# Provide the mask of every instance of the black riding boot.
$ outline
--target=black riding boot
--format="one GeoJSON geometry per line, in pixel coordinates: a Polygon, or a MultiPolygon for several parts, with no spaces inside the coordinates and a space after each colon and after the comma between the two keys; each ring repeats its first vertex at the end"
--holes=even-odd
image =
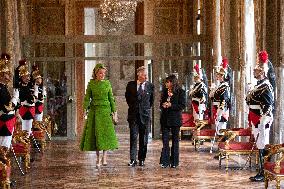
{"type": "Polygon", "coordinates": [[[253,177],[250,177],[250,180],[254,182],[263,182],[264,180],[264,169],[263,169],[265,150],[263,149],[259,149],[259,169],[257,175],[253,177]]]}

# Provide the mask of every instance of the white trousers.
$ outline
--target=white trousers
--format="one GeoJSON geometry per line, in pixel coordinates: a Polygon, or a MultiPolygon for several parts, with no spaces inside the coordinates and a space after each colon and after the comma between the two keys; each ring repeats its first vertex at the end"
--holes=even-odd
{"type": "Polygon", "coordinates": [[[222,129],[226,129],[227,125],[227,122],[219,122],[217,123],[216,124],[216,131],[217,135],[224,135],[222,134],[224,133],[221,134],[220,131],[222,129]]]}
{"type": "Polygon", "coordinates": [[[31,120],[22,120],[22,130],[28,131],[29,135],[31,134],[32,125],[33,119],[29,119],[31,120]]]}
{"type": "Polygon", "coordinates": [[[40,114],[35,114],[34,120],[37,121],[42,121],[43,117],[43,112],[40,114]]]}
{"type": "Polygon", "coordinates": [[[206,109],[206,108],[205,104],[199,104],[198,108],[199,114],[196,112],[194,108],[193,109],[193,114],[194,120],[204,120],[204,113],[206,109]]]}
{"type": "Polygon", "coordinates": [[[269,138],[270,130],[270,126],[269,128],[265,128],[264,126],[259,125],[258,129],[253,126],[252,125],[252,130],[255,140],[257,140],[256,143],[257,148],[260,149],[264,149],[266,144],[269,144],[269,138]],[[259,133],[258,140],[257,138],[258,132],[259,133]]]}
{"type": "Polygon", "coordinates": [[[11,145],[12,140],[12,136],[0,136],[0,146],[4,146],[8,148],[9,150],[11,145]]]}

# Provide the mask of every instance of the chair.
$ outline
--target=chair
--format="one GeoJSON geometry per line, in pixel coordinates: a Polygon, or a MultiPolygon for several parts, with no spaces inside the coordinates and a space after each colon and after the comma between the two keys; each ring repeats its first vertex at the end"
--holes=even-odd
{"type": "Polygon", "coordinates": [[[4,189],[10,189],[10,184],[11,166],[10,160],[11,159],[7,158],[8,152],[8,148],[4,147],[0,147],[0,187],[4,189]]]}
{"type": "Polygon", "coordinates": [[[219,167],[221,168],[222,161],[222,157],[225,157],[226,161],[226,171],[228,171],[229,159],[230,155],[249,155],[249,165],[251,168],[251,153],[254,153],[256,157],[256,164],[258,164],[258,151],[255,144],[251,139],[247,142],[240,142],[233,140],[237,137],[235,136],[251,137],[251,130],[250,128],[246,129],[242,128],[235,128],[231,130],[223,130],[224,135],[220,138],[219,139],[218,145],[219,151],[219,167]],[[225,142],[220,142],[223,140],[221,139],[226,139],[225,142]]]}
{"type": "Polygon", "coordinates": [[[28,170],[30,167],[30,152],[31,154],[30,147],[30,140],[28,137],[28,133],[24,131],[16,130],[15,129],[13,136],[13,142],[12,147],[14,152],[16,156],[16,157],[20,157],[24,159],[25,172],[28,172],[28,170]]]}
{"type": "Polygon", "coordinates": [[[208,120],[201,120],[196,123],[195,128],[193,131],[193,144],[195,148],[196,152],[200,147],[200,143],[205,140],[210,139],[211,141],[219,137],[217,136],[216,135],[216,130],[214,129],[206,128],[204,127],[208,125],[208,120]]]}
{"type": "Polygon", "coordinates": [[[283,163],[284,157],[284,144],[279,144],[275,145],[266,145],[267,151],[268,149],[268,154],[264,159],[264,163],[265,189],[269,188],[268,187],[268,182],[274,180],[276,181],[276,189],[280,189],[280,184],[281,180],[284,180],[284,161],[283,163]],[[271,159],[272,155],[276,157],[276,161],[272,162],[271,159]]]}
{"type": "Polygon", "coordinates": [[[193,115],[185,112],[183,112],[182,115],[182,126],[180,128],[179,138],[181,139],[181,135],[183,134],[183,131],[192,131],[195,127],[194,118],[193,120],[193,115]]]}
{"type": "Polygon", "coordinates": [[[46,128],[45,128],[43,123],[39,121],[34,121],[33,123],[32,134],[36,141],[40,146],[43,149],[43,151],[46,145],[46,137],[45,139],[46,128]]]}
{"type": "Polygon", "coordinates": [[[57,129],[58,128],[55,128],[53,120],[51,116],[49,115],[44,115],[43,117],[43,121],[42,123],[49,141],[51,140],[51,134],[55,132],[53,131],[57,129]]]}

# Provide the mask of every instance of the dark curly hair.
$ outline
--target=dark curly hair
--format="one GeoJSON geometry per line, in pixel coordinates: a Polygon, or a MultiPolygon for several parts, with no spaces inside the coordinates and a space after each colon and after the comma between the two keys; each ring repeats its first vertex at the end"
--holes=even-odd
{"type": "Polygon", "coordinates": [[[177,92],[175,91],[178,90],[180,88],[178,80],[176,76],[177,75],[172,74],[170,75],[167,77],[166,76],[165,82],[171,82],[172,84],[172,88],[173,92],[177,92]]]}

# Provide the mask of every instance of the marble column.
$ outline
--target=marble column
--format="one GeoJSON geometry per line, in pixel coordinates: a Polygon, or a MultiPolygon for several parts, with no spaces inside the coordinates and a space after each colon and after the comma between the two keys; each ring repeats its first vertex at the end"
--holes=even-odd
{"type": "MultiPolygon", "coordinates": [[[[277,93],[279,97],[283,97],[284,93],[284,79],[283,81],[284,75],[284,0],[279,0],[280,2],[280,12],[279,16],[280,22],[280,48],[279,65],[278,78],[278,82],[282,82],[277,84],[279,92],[277,93]]],[[[282,111],[275,111],[277,112],[281,113],[280,114],[278,118],[279,124],[278,122],[279,128],[279,139],[278,143],[283,143],[284,141],[284,112],[282,111]]],[[[283,110],[284,109],[284,105],[283,101],[279,100],[279,110],[283,110]]]]}
{"type": "Polygon", "coordinates": [[[245,43],[245,12],[244,5],[245,1],[232,0],[230,7],[230,14],[231,12],[230,23],[231,30],[230,37],[231,35],[230,44],[231,56],[230,61],[230,65],[232,69],[233,73],[233,78],[232,97],[233,101],[232,102],[232,106],[230,116],[230,128],[237,127],[246,127],[245,121],[247,117],[245,111],[245,90],[246,74],[245,43]]]}
{"type": "Polygon", "coordinates": [[[284,94],[284,80],[283,82],[284,74],[284,64],[283,60],[284,54],[284,0],[279,0],[273,2],[267,1],[267,15],[270,19],[270,23],[267,28],[267,30],[270,34],[267,33],[267,47],[271,55],[270,59],[275,67],[276,77],[275,103],[275,108],[274,121],[273,126],[271,130],[271,138],[270,143],[284,143],[284,115],[283,111],[284,107],[284,103],[280,99],[284,94]],[[273,8],[273,9],[277,11],[269,11],[273,8]]]}
{"type": "Polygon", "coordinates": [[[284,27],[281,23],[282,18],[281,17],[281,11],[280,9],[282,5],[279,0],[266,0],[266,8],[265,6],[266,14],[266,19],[270,21],[266,23],[265,44],[265,48],[269,55],[269,60],[272,62],[276,72],[276,80],[277,82],[275,92],[275,101],[276,99],[275,105],[274,122],[271,128],[270,135],[270,143],[276,143],[280,142],[280,132],[282,124],[281,120],[283,119],[282,110],[282,104],[279,99],[283,96],[283,86],[281,81],[283,78],[282,71],[283,73],[283,67],[280,63],[281,51],[281,36],[284,34],[281,34],[281,27],[284,27]]]}
{"type": "Polygon", "coordinates": [[[4,1],[2,0],[0,0],[0,27],[1,25],[0,32],[0,52],[3,52],[5,47],[4,48],[5,40],[5,31],[4,33],[5,27],[5,16],[4,5],[4,1]]]}
{"type": "Polygon", "coordinates": [[[20,36],[25,36],[29,34],[29,24],[27,16],[28,18],[27,1],[28,0],[21,0],[19,1],[18,2],[18,7],[17,5],[18,9],[19,27],[20,28],[19,33],[20,36]]]}
{"type": "Polygon", "coordinates": [[[22,57],[19,58],[29,57],[32,57],[32,50],[31,43],[23,40],[21,39],[28,35],[29,35],[30,27],[28,19],[28,11],[29,13],[27,6],[27,0],[22,0],[18,1],[18,6],[19,24],[19,34],[21,42],[20,48],[21,46],[21,51],[22,57]]]}
{"type": "Polygon", "coordinates": [[[214,54],[213,52],[214,65],[219,65],[222,59],[221,56],[221,38],[220,34],[221,28],[220,29],[221,23],[220,25],[221,19],[220,14],[221,4],[221,0],[216,0],[215,3],[215,7],[214,5],[215,11],[215,30],[215,34],[213,38],[213,44],[214,54]]]}
{"type": "Polygon", "coordinates": [[[266,27],[265,29],[266,23],[266,0],[254,0],[254,10],[255,28],[256,48],[256,52],[258,52],[263,49],[265,48],[265,39],[266,27]]]}
{"type": "Polygon", "coordinates": [[[201,23],[203,30],[202,29],[202,34],[206,36],[206,38],[203,42],[201,46],[202,50],[202,55],[204,56],[205,68],[208,78],[210,78],[209,87],[212,83],[212,79],[214,82],[214,78],[212,78],[212,71],[216,62],[213,58],[212,53],[216,54],[215,53],[215,49],[213,46],[213,39],[216,33],[214,25],[215,26],[216,25],[215,18],[215,5],[213,0],[207,0],[203,2],[204,7],[203,5],[201,12],[202,14],[201,19],[201,23]]]}
{"type": "Polygon", "coordinates": [[[6,19],[6,39],[7,37],[6,46],[6,52],[10,54],[12,63],[14,65],[17,63],[21,56],[20,48],[19,29],[18,20],[17,1],[11,0],[6,0],[6,7],[5,11],[6,19]]]}
{"type": "MultiPolygon", "coordinates": [[[[72,140],[76,139],[77,131],[77,108],[76,110],[77,105],[77,101],[73,100],[72,102],[67,104],[67,112],[69,119],[67,119],[67,137],[72,140]]],[[[71,0],[65,0],[65,35],[68,36],[74,36],[75,32],[75,24],[76,26],[75,17],[75,2],[71,0]]],[[[67,78],[67,93],[69,97],[73,97],[73,99],[76,99],[75,94],[76,94],[75,69],[75,60],[65,61],[66,74],[67,78]]],[[[72,43],[69,43],[65,44],[65,57],[74,57],[74,44],[72,43]]]]}
{"type": "MultiPolygon", "coordinates": [[[[152,135],[154,139],[159,139],[160,137],[161,130],[160,129],[160,84],[161,86],[160,81],[159,75],[160,76],[164,73],[161,73],[161,60],[154,60],[152,69],[153,73],[153,75],[157,78],[153,80],[153,83],[155,87],[155,92],[154,90],[155,96],[154,95],[153,113],[153,120],[152,122],[154,126],[152,130],[152,135]]],[[[153,54],[157,55],[157,45],[154,45],[153,50],[153,54]]]]}

